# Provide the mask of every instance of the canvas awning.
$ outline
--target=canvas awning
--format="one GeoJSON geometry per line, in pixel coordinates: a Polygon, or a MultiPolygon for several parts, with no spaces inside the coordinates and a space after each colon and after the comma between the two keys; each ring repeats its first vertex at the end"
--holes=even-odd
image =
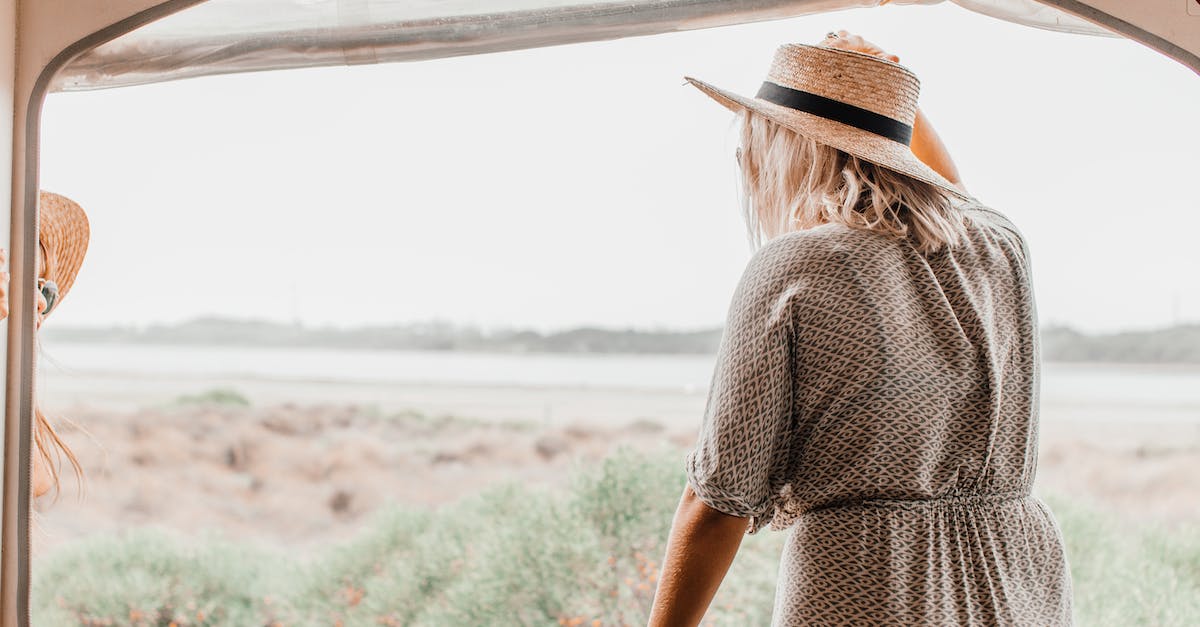
{"type": "MultiPolygon", "coordinates": [[[[650,34],[785,17],[880,4],[875,0],[619,0],[583,2],[568,0],[209,0],[136,30],[82,54],[63,69],[52,83],[51,90],[87,90],[227,73],[318,66],[408,61],[650,34]]],[[[1028,0],[953,0],[956,4],[987,15],[1040,28],[1096,35],[1111,35],[1110,31],[1056,8],[1028,0]]],[[[894,0],[893,4],[937,4],[943,0],[894,0]]]]}

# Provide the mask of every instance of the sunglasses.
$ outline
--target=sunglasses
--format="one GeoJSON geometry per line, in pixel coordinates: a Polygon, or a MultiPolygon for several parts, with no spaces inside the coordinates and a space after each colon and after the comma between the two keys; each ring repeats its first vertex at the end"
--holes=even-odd
{"type": "Polygon", "coordinates": [[[59,292],[57,284],[53,281],[42,278],[37,278],[37,288],[45,299],[47,304],[45,309],[42,313],[43,316],[48,315],[54,308],[58,299],[59,292]]]}

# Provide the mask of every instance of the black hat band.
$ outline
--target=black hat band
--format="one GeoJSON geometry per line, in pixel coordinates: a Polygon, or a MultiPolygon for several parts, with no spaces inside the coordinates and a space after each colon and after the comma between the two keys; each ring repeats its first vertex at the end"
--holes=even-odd
{"type": "Polygon", "coordinates": [[[883,115],[849,104],[812,93],[794,89],[768,81],[763,83],[756,97],[769,102],[796,110],[805,112],[848,125],[892,140],[907,145],[911,143],[912,126],[883,115]]]}

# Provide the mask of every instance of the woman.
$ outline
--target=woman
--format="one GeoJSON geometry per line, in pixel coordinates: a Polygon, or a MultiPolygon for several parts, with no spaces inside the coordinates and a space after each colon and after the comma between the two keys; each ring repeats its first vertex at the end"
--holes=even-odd
{"type": "Polygon", "coordinates": [[[782,554],[772,625],[1072,625],[1072,584],[1060,529],[1047,505],[1031,494],[1037,466],[1039,343],[1028,250],[1021,233],[1006,217],[969,197],[946,150],[917,108],[918,80],[896,57],[844,30],[816,45],[782,45],[757,96],[750,99],[690,78],[689,82],[740,116],[741,136],[738,159],[747,224],[755,241],[767,240],[753,253],[733,296],[697,446],[686,456],[687,483],[670,532],[650,625],[695,625],[701,620],[746,533],[791,528],[782,554]]]}
{"type": "MultiPolygon", "coordinates": [[[[39,253],[36,260],[37,288],[36,308],[37,312],[36,328],[39,329],[45,317],[61,303],[73,284],[87,249],[89,238],[89,224],[85,213],[78,204],[60,195],[42,191],[39,197],[39,253]]],[[[39,405],[35,403],[31,479],[31,489],[35,499],[60,486],[61,459],[65,456],[75,472],[77,479],[82,478],[82,470],[76,457],[57,433],[39,405]]],[[[7,319],[9,277],[7,251],[0,248],[0,319],[7,319]]]]}

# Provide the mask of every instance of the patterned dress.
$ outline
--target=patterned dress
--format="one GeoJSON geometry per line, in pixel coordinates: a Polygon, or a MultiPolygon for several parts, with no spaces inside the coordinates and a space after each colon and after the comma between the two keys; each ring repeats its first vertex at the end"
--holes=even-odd
{"type": "Polygon", "coordinates": [[[754,252],[735,290],[711,383],[699,440],[686,459],[688,483],[703,502],[724,513],[748,518],[747,532],[790,529],[781,560],[772,625],[1014,625],[1042,627],[1073,624],[1072,583],[1060,528],[1046,504],[1031,493],[1037,468],[1040,353],[1028,247],[1018,229],[1002,214],[972,201],[962,206],[969,239],[956,248],[924,256],[905,240],[835,224],[779,235],[754,252]]]}

